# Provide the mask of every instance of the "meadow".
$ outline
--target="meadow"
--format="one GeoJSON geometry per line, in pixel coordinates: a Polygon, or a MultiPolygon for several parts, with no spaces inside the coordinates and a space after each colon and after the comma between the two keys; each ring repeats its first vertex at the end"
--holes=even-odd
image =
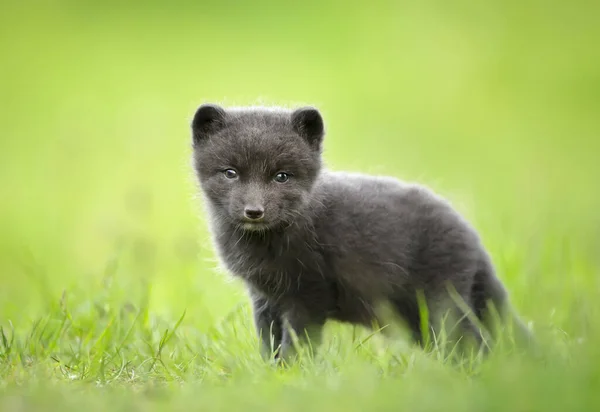
{"type": "Polygon", "coordinates": [[[252,2],[161,1],[45,2],[3,0],[0,5],[0,410],[191,410],[381,410],[548,411],[600,410],[600,47],[599,5],[593,1],[555,2],[505,0],[496,2],[394,1],[354,2],[306,0],[300,4],[264,0],[252,2]],[[532,357],[502,347],[485,360],[452,365],[443,351],[422,351],[401,338],[389,339],[349,325],[329,324],[321,353],[286,368],[273,367],[260,359],[247,298],[242,286],[218,268],[191,166],[190,121],[196,107],[205,101],[231,105],[316,105],[326,118],[325,159],[328,168],[389,175],[425,184],[449,199],[478,229],[515,306],[540,341],[542,356],[532,357]]]}

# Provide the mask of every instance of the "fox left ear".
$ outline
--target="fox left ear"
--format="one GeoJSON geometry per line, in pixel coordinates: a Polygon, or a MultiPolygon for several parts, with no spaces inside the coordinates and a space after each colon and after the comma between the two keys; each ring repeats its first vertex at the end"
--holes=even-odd
{"type": "Polygon", "coordinates": [[[217,105],[213,104],[203,104],[197,109],[192,122],[192,131],[194,144],[197,144],[203,140],[207,139],[211,135],[217,132],[224,127],[227,115],[224,109],[217,105]]]}
{"type": "Polygon", "coordinates": [[[307,141],[312,147],[319,148],[324,137],[324,124],[323,119],[320,113],[316,108],[310,107],[303,107],[294,111],[291,116],[292,125],[295,131],[307,141]]]}

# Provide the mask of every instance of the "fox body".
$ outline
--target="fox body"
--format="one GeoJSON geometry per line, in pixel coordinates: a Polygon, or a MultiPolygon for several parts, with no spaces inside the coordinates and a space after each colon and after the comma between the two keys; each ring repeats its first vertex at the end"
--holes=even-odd
{"type": "Polygon", "coordinates": [[[481,344],[481,334],[472,319],[463,315],[452,293],[459,297],[477,319],[489,325],[489,302],[504,316],[510,312],[507,295],[476,232],[446,201],[421,185],[405,183],[393,178],[329,171],[322,166],[322,148],[325,131],[322,116],[316,108],[304,107],[293,110],[274,108],[226,108],[206,103],[197,110],[192,123],[194,165],[209,217],[211,231],[219,257],[229,271],[244,281],[251,296],[256,327],[266,353],[275,350],[277,356],[286,357],[293,353],[293,334],[301,339],[308,337],[315,346],[319,341],[323,325],[330,319],[368,326],[378,319],[377,308],[380,303],[391,304],[398,316],[406,322],[416,342],[424,343],[419,295],[424,299],[428,315],[427,324],[437,333],[443,314],[453,314],[459,321],[455,329],[458,338],[464,337],[481,344]]]}

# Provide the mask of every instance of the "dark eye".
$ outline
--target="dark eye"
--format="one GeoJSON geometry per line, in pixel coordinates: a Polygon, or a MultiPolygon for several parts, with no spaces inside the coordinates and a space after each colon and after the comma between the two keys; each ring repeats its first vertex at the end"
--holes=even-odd
{"type": "Polygon", "coordinates": [[[282,172],[280,172],[275,175],[274,180],[279,183],[284,183],[288,181],[290,176],[288,173],[282,172]]]}
{"type": "Polygon", "coordinates": [[[227,179],[234,179],[238,177],[238,172],[233,169],[227,169],[223,171],[223,173],[227,179]]]}

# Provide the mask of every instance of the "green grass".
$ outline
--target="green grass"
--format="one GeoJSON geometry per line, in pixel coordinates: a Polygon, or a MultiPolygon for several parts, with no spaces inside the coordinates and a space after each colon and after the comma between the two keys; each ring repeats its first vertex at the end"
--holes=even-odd
{"type": "Polygon", "coordinates": [[[600,48],[599,7],[591,0],[552,5],[543,1],[459,2],[304,2],[301,6],[278,2],[100,2],[57,1],[50,5],[6,0],[1,6],[0,24],[0,410],[176,410],[180,409],[309,410],[597,410],[600,406],[600,168],[600,48]],[[195,108],[205,100],[231,104],[314,104],[322,108],[327,124],[325,158],[331,168],[386,174],[424,183],[446,196],[478,228],[516,307],[538,336],[543,355],[534,359],[503,348],[484,361],[452,366],[441,351],[423,353],[400,338],[387,340],[366,330],[330,324],[320,354],[283,370],[261,361],[243,288],[218,269],[190,166],[189,122],[195,108]]]}

